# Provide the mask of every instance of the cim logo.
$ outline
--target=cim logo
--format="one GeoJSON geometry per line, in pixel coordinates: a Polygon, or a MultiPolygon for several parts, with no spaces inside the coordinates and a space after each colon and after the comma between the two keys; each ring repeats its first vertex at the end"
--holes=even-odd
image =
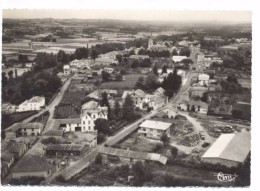
{"type": "Polygon", "coordinates": [[[214,176],[217,176],[217,179],[222,182],[230,182],[235,181],[235,179],[239,176],[236,174],[231,175],[233,174],[225,174],[221,172],[217,173],[214,173],[214,176]]]}

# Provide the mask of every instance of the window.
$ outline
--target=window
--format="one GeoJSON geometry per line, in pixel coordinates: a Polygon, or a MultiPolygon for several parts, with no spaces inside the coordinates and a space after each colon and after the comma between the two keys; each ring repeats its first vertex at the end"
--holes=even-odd
{"type": "Polygon", "coordinates": [[[33,127],[32,130],[33,131],[34,131],[33,127]]]}
{"type": "Polygon", "coordinates": [[[88,124],[90,124],[90,121],[88,121],[88,124]]]}
{"type": "Polygon", "coordinates": [[[85,121],[83,121],[83,124],[85,124],[85,121]]]}

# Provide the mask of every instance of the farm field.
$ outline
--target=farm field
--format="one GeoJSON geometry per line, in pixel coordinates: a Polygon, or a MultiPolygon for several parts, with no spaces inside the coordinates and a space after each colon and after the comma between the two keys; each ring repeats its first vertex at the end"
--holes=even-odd
{"type": "Polygon", "coordinates": [[[63,104],[70,104],[78,106],[81,106],[81,101],[85,96],[85,91],[66,91],[60,103],[63,104]]]}
{"type": "Polygon", "coordinates": [[[102,89],[107,89],[124,90],[129,90],[134,89],[134,87],[139,77],[143,76],[145,79],[146,75],[144,74],[127,74],[129,75],[125,75],[125,80],[123,81],[113,81],[101,83],[103,84],[99,87],[102,89]]]}
{"type": "Polygon", "coordinates": [[[70,104],[60,104],[55,107],[54,118],[57,119],[75,118],[78,118],[80,115],[80,106],[77,107],[77,106],[70,104]]]}

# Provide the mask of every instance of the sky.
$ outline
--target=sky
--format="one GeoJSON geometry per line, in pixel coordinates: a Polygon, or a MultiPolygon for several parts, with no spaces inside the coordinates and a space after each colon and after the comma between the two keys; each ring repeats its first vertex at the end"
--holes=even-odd
{"type": "Polygon", "coordinates": [[[196,22],[204,21],[237,22],[251,22],[251,11],[202,11],[168,10],[113,10],[105,10],[107,9],[99,10],[70,10],[38,9],[4,9],[3,12],[3,18],[16,18],[23,19],[27,18],[31,19],[36,18],[53,18],[66,19],[70,18],[89,19],[106,19],[129,20],[139,20],[150,21],[154,20],[161,21],[172,21],[189,22],[187,21],[196,22]]]}

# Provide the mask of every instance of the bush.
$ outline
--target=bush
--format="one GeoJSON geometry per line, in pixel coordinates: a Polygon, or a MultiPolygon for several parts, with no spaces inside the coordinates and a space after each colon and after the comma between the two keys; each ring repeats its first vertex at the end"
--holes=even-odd
{"type": "Polygon", "coordinates": [[[65,178],[63,177],[65,176],[60,175],[56,177],[55,180],[59,182],[66,182],[65,178]]]}
{"type": "Polygon", "coordinates": [[[157,152],[161,150],[163,148],[162,144],[156,144],[154,148],[153,147],[153,152],[157,152]]]}
{"type": "Polygon", "coordinates": [[[202,144],[203,149],[204,148],[209,146],[211,144],[207,142],[206,142],[202,144]]]}
{"type": "Polygon", "coordinates": [[[42,144],[48,145],[46,144],[59,144],[62,142],[60,140],[54,137],[50,137],[42,139],[41,143],[42,141],[42,144]]]}
{"type": "Polygon", "coordinates": [[[95,159],[95,163],[98,164],[102,164],[102,156],[99,154],[98,154],[95,159]]]}
{"type": "Polygon", "coordinates": [[[106,138],[104,134],[100,132],[99,134],[98,132],[97,140],[97,144],[99,144],[105,141],[106,138]]]}

